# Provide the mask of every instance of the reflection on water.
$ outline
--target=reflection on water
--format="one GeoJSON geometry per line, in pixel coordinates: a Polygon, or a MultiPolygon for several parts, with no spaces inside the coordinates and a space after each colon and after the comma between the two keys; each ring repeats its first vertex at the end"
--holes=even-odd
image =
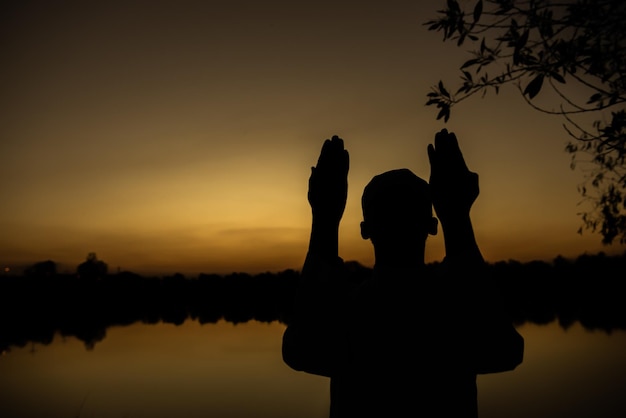
{"type": "Polygon", "coordinates": [[[557,417],[580,418],[617,418],[626,416],[626,400],[624,396],[626,383],[626,331],[617,331],[610,334],[602,331],[588,331],[579,324],[574,324],[565,330],[554,322],[546,325],[526,324],[518,329],[525,339],[524,362],[512,373],[478,376],[481,418],[505,417],[510,418],[552,418],[557,417]]]}
{"type": "MultiPolygon", "coordinates": [[[[158,417],[293,418],[320,418],[328,416],[328,381],[323,378],[293,371],[282,363],[280,347],[284,325],[277,321],[269,322],[249,321],[235,324],[224,320],[203,324],[193,320],[187,320],[178,325],[163,323],[152,324],[136,323],[107,329],[107,337],[89,350],[76,338],[55,336],[49,345],[35,343],[12,349],[0,357],[0,417],[112,417],[158,417]]],[[[516,371],[478,377],[480,418],[555,418],[623,418],[626,414],[626,400],[623,396],[626,384],[626,332],[589,332],[577,323],[565,330],[555,322],[546,325],[524,324],[519,329],[526,342],[525,361],[516,371]]]]}
{"type": "Polygon", "coordinates": [[[280,341],[284,327],[278,323],[249,322],[235,325],[225,321],[203,325],[193,321],[187,321],[179,326],[161,323],[155,325],[139,324],[110,328],[107,337],[90,350],[86,350],[83,343],[74,338],[55,338],[50,345],[36,344],[12,350],[0,359],[0,417],[75,417],[80,413],[81,417],[297,417],[320,417],[319,411],[324,411],[326,381],[295,375],[281,362],[280,341]]]}
{"type": "MultiPolygon", "coordinates": [[[[110,327],[130,325],[139,322],[146,324],[168,323],[178,326],[191,319],[206,325],[223,320],[233,323],[243,323],[251,321],[288,323],[293,307],[294,294],[300,273],[293,270],[258,274],[234,273],[227,275],[201,274],[194,278],[185,278],[181,273],[161,278],[143,277],[126,271],[100,278],[87,278],[70,274],[47,274],[45,270],[22,276],[5,276],[0,278],[0,351],[35,343],[49,344],[55,335],[79,338],[89,350],[104,340],[110,327]]],[[[611,331],[626,330],[626,306],[623,302],[623,284],[614,273],[626,270],[626,253],[622,256],[581,256],[572,262],[558,257],[553,263],[537,262],[521,263],[513,261],[489,264],[486,277],[501,295],[515,324],[520,326],[525,323],[546,324],[556,321],[565,329],[576,323],[582,324],[585,329],[611,331]]],[[[362,281],[371,276],[371,269],[354,262],[349,262],[350,281],[362,281]]],[[[437,269],[436,262],[428,268],[437,269]]]]}

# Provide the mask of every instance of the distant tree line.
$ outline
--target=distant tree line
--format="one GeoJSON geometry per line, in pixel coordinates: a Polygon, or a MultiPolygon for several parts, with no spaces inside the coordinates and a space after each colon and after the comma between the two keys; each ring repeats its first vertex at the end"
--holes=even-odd
{"type": "MultiPolygon", "coordinates": [[[[139,322],[150,324],[162,322],[179,325],[188,320],[196,320],[202,323],[214,323],[220,320],[236,323],[251,321],[288,323],[293,306],[292,302],[300,272],[290,269],[275,273],[234,273],[223,275],[203,273],[191,278],[179,273],[161,277],[146,277],[130,272],[109,273],[105,264],[92,253],[78,266],[75,274],[61,274],[56,271],[56,263],[49,261],[36,263],[21,276],[5,276],[0,278],[0,351],[32,343],[50,344],[56,334],[78,337],[89,349],[104,338],[108,327],[139,322]]],[[[545,324],[556,321],[564,328],[578,322],[588,329],[611,331],[626,328],[626,297],[622,290],[626,282],[626,253],[615,257],[600,253],[596,255],[583,255],[573,260],[557,257],[552,262],[536,261],[522,263],[512,260],[487,264],[487,279],[492,281],[515,323],[521,325],[527,322],[545,324]]],[[[346,265],[350,280],[361,281],[370,276],[371,269],[351,260],[346,265]]],[[[437,268],[440,264],[432,263],[428,268],[437,268]]]]}

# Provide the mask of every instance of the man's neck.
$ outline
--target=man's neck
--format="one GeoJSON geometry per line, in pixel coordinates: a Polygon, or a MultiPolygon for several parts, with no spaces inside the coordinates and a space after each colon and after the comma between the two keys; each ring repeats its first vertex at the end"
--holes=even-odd
{"type": "Polygon", "coordinates": [[[394,274],[392,275],[400,274],[405,275],[409,274],[410,275],[421,272],[425,268],[424,257],[415,256],[411,257],[384,257],[380,258],[377,255],[374,266],[374,272],[385,275],[394,274]]]}
{"type": "Polygon", "coordinates": [[[381,271],[418,271],[423,269],[425,263],[424,254],[424,247],[410,246],[404,246],[396,248],[388,247],[379,248],[374,247],[375,259],[375,268],[381,271]]]}

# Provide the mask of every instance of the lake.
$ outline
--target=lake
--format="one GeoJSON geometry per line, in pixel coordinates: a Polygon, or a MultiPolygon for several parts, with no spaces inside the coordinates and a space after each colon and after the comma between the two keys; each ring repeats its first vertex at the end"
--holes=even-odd
{"type": "MultiPolygon", "coordinates": [[[[80,339],[56,335],[50,344],[32,343],[5,351],[0,357],[0,418],[123,418],[208,417],[231,418],[322,418],[328,415],[328,379],[292,371],[281,361],[281,338],[285,325],[278,321],[268,322],[251,321],[235,323],[220,320],[214,323],[202,323],[188,318],[181,324],[162,323],[150,324],[140,322],[107,328],[105,336],[89,349],[80,339]]],[[[626,418],[626,331],[588,331],[577,322],[564,329],[555,321],[544,325],[527,322],[517,328],[526,340],[524,363],[512,372],[478,376],[480,418],[535,418],[626,418]]]]}

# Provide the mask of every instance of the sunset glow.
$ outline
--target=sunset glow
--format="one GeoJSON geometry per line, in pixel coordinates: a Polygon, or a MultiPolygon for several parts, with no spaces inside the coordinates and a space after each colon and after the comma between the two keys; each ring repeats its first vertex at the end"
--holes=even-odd
{"type": "MultiPolygon", "coordinates": [[[[341,256],[372,265],[371,245],[359,237],[360,194],[371,176],[392,168],[407,167],[426,179],[430,173],[425,148],[443,126],[456,133],[470,168],[480,174],[481,194],[472,212],[479,244],[488,261],[544,259],[603,251],[621,253],[625,247],[602,247],[601,236],[587,231],[578,235],[582,172],[570,170],[565,145],[568,138],[558,118],[536,113],[513,90],[458,106],[447,125],[435,119],[436,111],[424,105],[426,92],[440,79],[455,80],[466,52],[446,43],[421,25],[441,8],[436,2],[402,1],[381,3],[291,2],[287,1],[219,3],[195,1],[102,2],[86,4],[30,1],[9,6],[2,16],[4,64],[1,68],[0,125],[0,193],[4,196],[0,211],[0,259],[6,275],[41,260],[53,259],[62,271],[72,271],[92,251],[114,271],[118,269],[153,274],[180,272],[184,274],[275,271],[301,267],[309,237],[310,211],[306,198],[308,176],[324,140],[336,134],[343,138],[351,156],[349,199],[341,230],[341,256]]],[[[443,242],[440,234],[432,239],[427,254],[428,261],[443,258],[443,242]]]]}

